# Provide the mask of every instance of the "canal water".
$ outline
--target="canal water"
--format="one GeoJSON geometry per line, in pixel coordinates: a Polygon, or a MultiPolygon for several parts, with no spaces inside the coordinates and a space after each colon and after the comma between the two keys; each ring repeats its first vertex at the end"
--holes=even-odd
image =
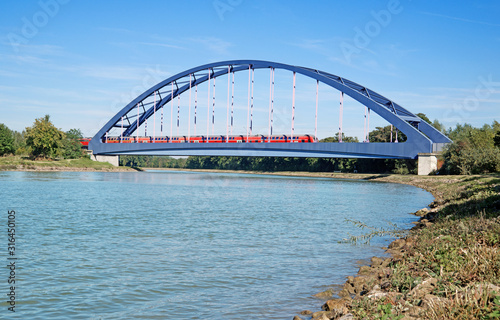
{"type": "Polygon", "coordinates": [[[1,229],[0,258],[6,267],[8,259],[7,210],[14,210],[16,228],[15,313],[9,312],[7,303],[9,268],[0,268],[0,319],[290,319],[302,309],[318,309],[323,302],[311,296],[341,282],[357,271],[359,261],[375,255],[384,255],[382,248],[390,239],[374,239],[369,246],[338,242],[352,234],[364,232],[345,219],[358,220],[375,227],[388,227],[389,221],[407,229],[416,218],[408,214],[428,205],[433,199],[432,194],[411,186],[375,182],[237,174],[152,171],[115,173],[87,172],[0,172],[1,229]]]}

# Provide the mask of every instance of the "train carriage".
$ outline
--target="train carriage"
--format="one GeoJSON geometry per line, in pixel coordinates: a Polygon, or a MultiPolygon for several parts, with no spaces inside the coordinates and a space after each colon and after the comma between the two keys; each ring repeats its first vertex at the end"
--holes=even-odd
{"type": "MultiPolygon", "coordinates": [[[[249,136],[241,135],[235,135],[227,136],[223,135],[205,136],[194,136],[190,137],[184,136],[180,136],[170,137],[166,136],[156,137],[147,136],[143,137],[132,137],[134,136],[126,137],[106,137],[102,139],[102,143],[313,143],[318,141],[312,135],[306,134],[301,135],[270,135],[272,136],[264,135],[253,135],[249,136]]],[[[91,138],[80,139],[81,147],[86,147],[91,139],[91,138]]]]}

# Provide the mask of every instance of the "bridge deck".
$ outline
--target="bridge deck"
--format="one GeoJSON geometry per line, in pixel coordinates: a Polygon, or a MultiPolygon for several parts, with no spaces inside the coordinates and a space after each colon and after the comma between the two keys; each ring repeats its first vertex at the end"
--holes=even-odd
{"type": "Polygon", "coordinates": [[[427,145],[422,145],[416,149],[416,144],[402,143],[100,143],[97,145],[91,143],[88,148],[98,154],[107,155],[142,155],[193,156],[268,156],[291,157],[330,157],[353,158],[386,158],[415,159],[419,153],[427,153],[432,152],[427,145]]]}

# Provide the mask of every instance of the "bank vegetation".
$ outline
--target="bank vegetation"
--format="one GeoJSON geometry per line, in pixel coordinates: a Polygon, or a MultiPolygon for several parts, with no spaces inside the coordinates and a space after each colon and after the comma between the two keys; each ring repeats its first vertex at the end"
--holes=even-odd
{"type": "Polygon", "coordinates": [[[406,237],[393,241],[387,250],[389,257],[373,257],[369,266],[362,266],[356,276],[349,276],[340,290],[330,289],[322,297],[329,297],[320,311],[302,311],[293,319],[407,319],[500,319],[500,174],[486,175],[450,176],[429,176],[375,175],[364,179],[410,184],[428,190],[436,197],[431,206],[416,213],[422,218],[406,237]]]}

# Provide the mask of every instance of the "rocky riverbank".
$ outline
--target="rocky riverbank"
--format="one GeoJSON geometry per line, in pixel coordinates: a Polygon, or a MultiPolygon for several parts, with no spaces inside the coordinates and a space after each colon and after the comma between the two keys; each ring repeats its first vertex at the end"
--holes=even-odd
{"type": "Polygon", "coordinates": [[[373,180],[410,184],[430,191],[435,197],[435,201],[430,205],[430,209],[423,209],[416,213],[421,219],[406,238],[393,241],[388,248],[389,258],[373,257],[369,266],[362,266],[356,276],[349,276],[339,292],[326,291],[318,296],[328,296],[320,311],[313,312],[306,309],[295,316],[293,320],[306,319],[323,320],[342,319],[500,319],[500,175],[480,176],[436,176],[430,177],[382,175],[361,178],[373,180]]]}

